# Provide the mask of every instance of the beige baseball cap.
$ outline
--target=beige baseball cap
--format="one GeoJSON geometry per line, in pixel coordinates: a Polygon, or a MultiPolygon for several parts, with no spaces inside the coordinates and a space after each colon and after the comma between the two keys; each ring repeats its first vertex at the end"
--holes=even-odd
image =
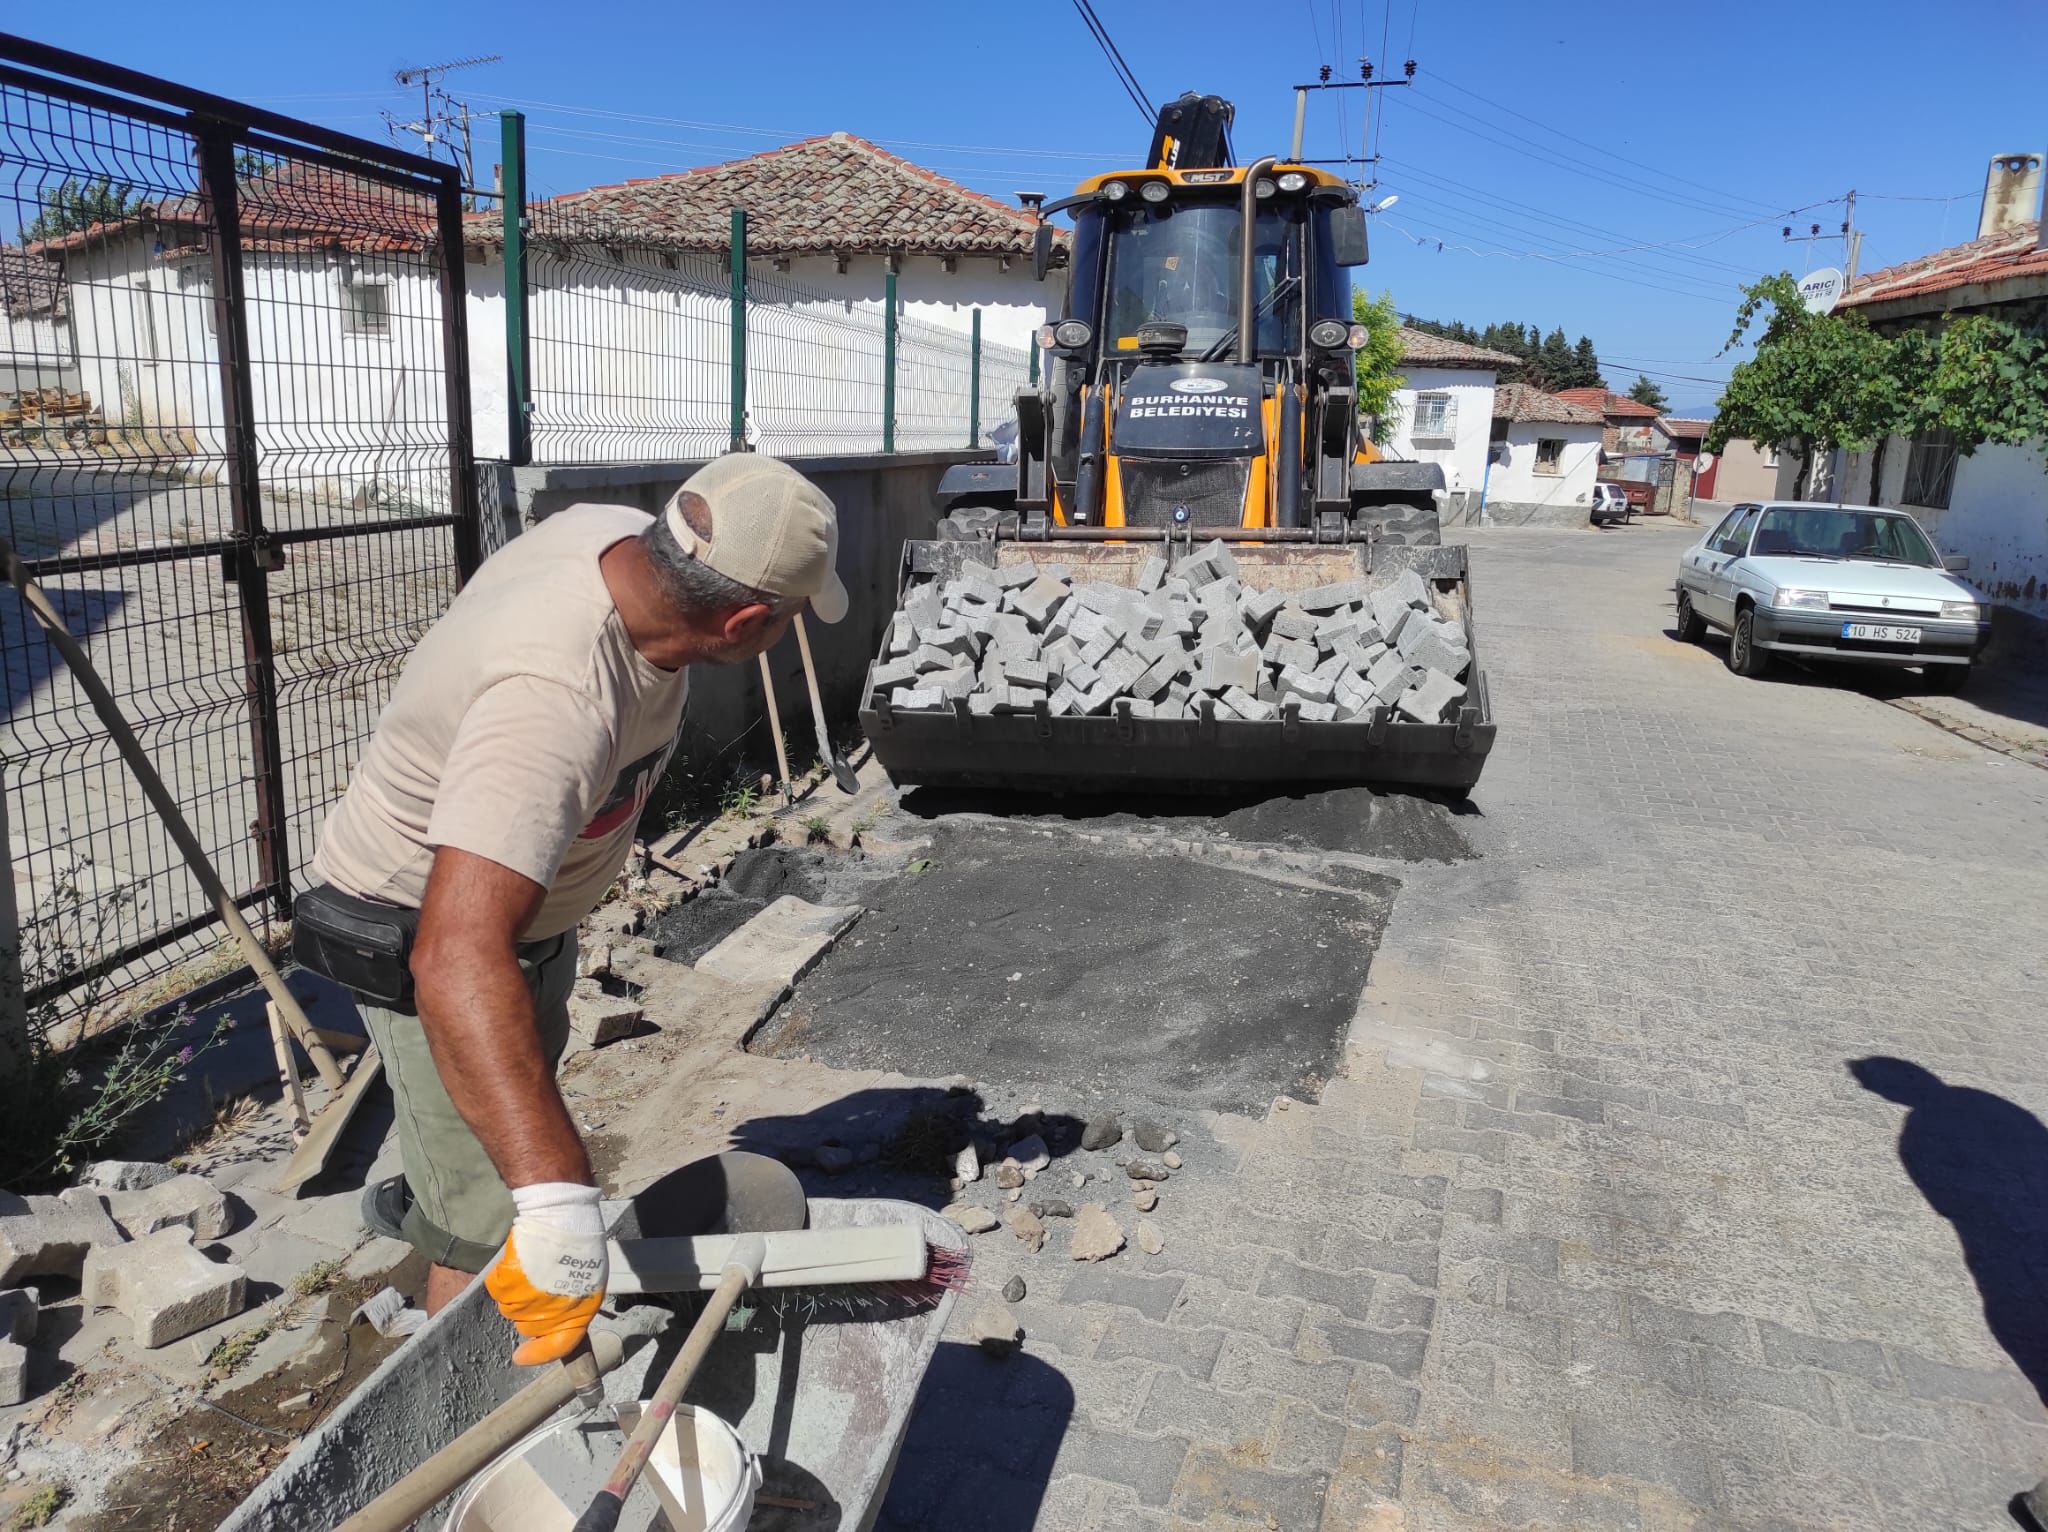
{"type": "Polygon", "coordinates": [[[699,537],[688,524],[673,496],[664,509],[665,520],[681,546],[714,572],[778,598],[809,599],[811,611],[823,622],[837,623],[848,610],[848,595],[836,571],[838,533],[835,508],[829,498],[803,475],[779,460],[753,453],[731,453],[709,462],[680,487],[700,497],[711,507],[712,537],[699,537]]]}

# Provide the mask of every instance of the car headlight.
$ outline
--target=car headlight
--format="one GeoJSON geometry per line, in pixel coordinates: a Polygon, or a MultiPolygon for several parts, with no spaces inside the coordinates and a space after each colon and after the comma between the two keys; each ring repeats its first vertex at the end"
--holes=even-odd
{"type": "Polygon", "coordinates": [[[1770,604],[1774,607],[1785,608],[1825,610],[1828,605],[1827,591],[1813,589],[1786,588],[1775,591],[1770,604]]]}
{"type": "Polygon", "coordinates": [[[1941,605],[1941,616],[1944,620],[1967,621],[1981,621],[1982,611],[1980,605],[1970,602],[1945,601],[1941,605]]]}

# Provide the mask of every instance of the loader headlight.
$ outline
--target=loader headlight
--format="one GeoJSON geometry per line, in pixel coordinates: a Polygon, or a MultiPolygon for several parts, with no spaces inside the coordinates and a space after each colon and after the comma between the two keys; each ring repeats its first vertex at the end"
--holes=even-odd
{"type": "Polygon", "coordinates": [[[1054,344],[1061,349],[1078,350],[1085,348],[1092,338],[1092,329],[1084,320],[1068,319],[1052,327],[1054,344]]]}
{"type": "Polygon", "coordinates": [[[1276,189],[1274,181],[1269,178],[1262,177],[1255,182],[1254,189],[1255,198],[1259,200],[1269,200],[1275,193],[1276,189]]]}
{"type": "Polygon", "coordinates": [[[1370,339],[1370,332],[1367,326],[1361,323],[1353,323],[1348,328],[1348,342],[1349,348],[1355,351],[1363,349],[1370,339]]]}
{"type": "Polygon", "coordinates": [[[1277,180],[1278,190],[1291,193],[1303,190],[1308,184],[1308,175],[1299,171],[1290,171],[1280,175],[1277,180]]]}
{"type": "Polygon", "coordinates": [[[1333,319],[1323,319],[1311,326],[1309,333],[1310,343],[1319,349],[1333,351],[1346,348],[1349,344],[1351,327],[1344,321],[1333,319]]]}
{"type": "Polygon", "coordinates": [[[1120,202],[1130,196],[1131,188],[1128,183],[1120,181],[1110,181],[1101,188],[1100,195],[1106,200],[1112,202],[1120,202]]]}
{"type": "Polygon", "coordinates": [[[1815,589],[1782,588],[1775,591],[1770,604],[1776,608],[1824,610],[1828,607],[1827,591],[1815,589]]]}
{"type": "Polygon", "coordinates": [[[1147,203],[1156,204],[1166,202],[1170,193],[1168,184],[1158,181],[1148,181],[1140,187],[1139,196],[1147,203]]]}

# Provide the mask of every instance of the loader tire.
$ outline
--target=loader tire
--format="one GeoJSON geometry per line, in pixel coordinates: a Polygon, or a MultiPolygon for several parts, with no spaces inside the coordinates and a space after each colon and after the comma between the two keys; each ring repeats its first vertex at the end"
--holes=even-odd
{"type": "Polygon", "coordinates": [[[939,521],[936,536],[940,541],[988,541],[996,539],[998,529],[1006,525],[1013,531],[1018,513],[1005,507],[989,505],[965,505],[955,508],[939,521]]]}

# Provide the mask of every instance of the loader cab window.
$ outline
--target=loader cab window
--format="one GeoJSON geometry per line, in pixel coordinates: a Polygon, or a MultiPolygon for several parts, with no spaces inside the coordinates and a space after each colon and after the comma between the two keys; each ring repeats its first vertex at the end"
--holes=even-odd
{"type": "MultiPolygon", "coordinates": [[[[1189,355],[1198,355],[1218,343],[1235,326],[1241,225],[1236,204],[1218,202],[1138,208],[1109,215],[1112,235],[1107,274],[1108,306],[1102,334],[1104,354],[1135,353],[1138,328],[1157,319],[1186,325],[1189,355]]],[[[1255,300],[1260,306],[1256,345],[1261,354],[1290,354],[1298,344],[1302,295],[1299,278],[1302,209],[1298,205],[1261,210],[1253,256],[1255,300]]]]}

